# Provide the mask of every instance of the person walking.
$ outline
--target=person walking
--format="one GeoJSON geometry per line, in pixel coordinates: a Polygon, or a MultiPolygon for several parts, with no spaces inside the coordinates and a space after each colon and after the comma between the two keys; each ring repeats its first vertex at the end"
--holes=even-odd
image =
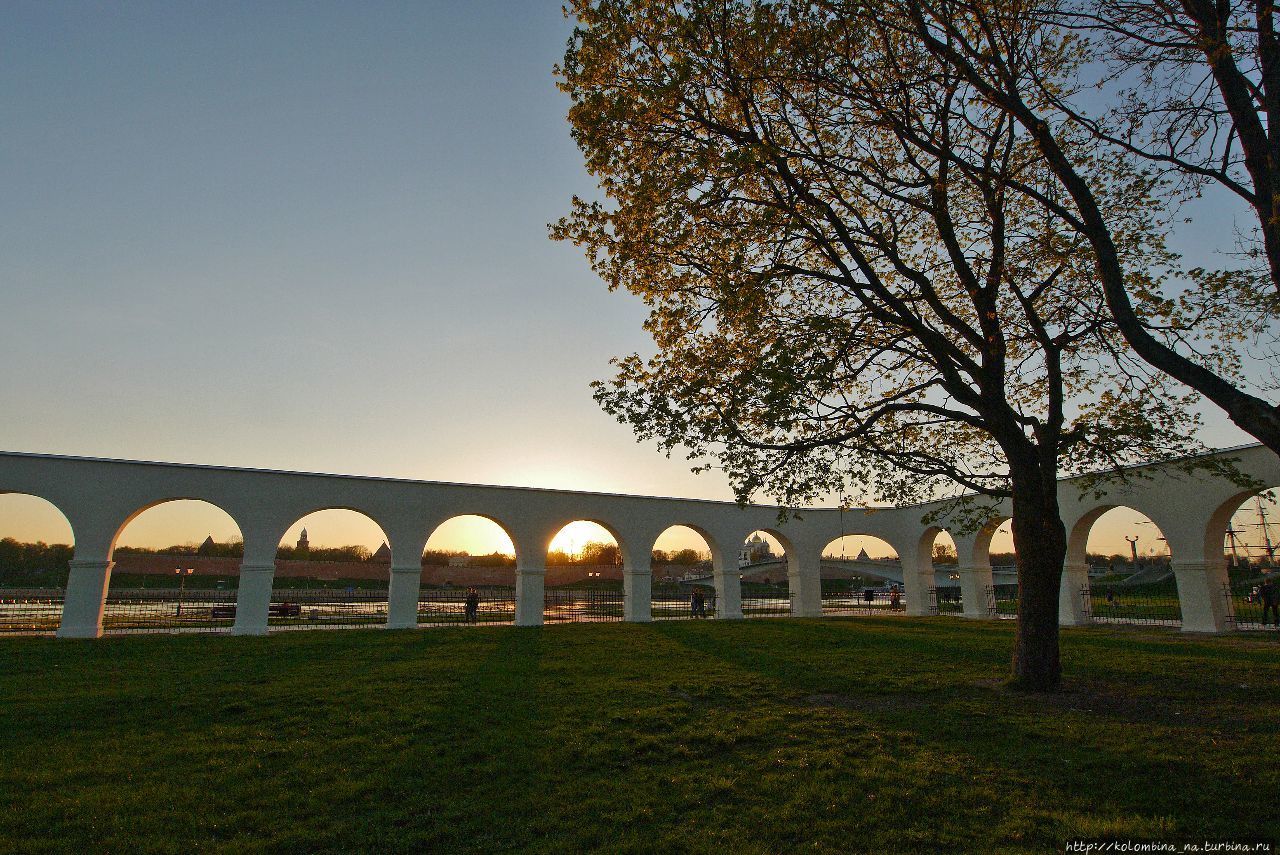
{"type": "Polygon", "coordinates": [[[1273,616],[1275,624],[1280,629],[1280,589],[1272,578],[1267,577],[1259,587],[1259,598],[1262,603],[1262,626],[1266,626],[1269,614],[1273,616]]]}
{"type": "Polygon", "coordinates": [[[478,623],[478,610],[480,599],[477,589],[474,587],[469,587],[464,599],[465,607],[465,622],[478,623]]]}

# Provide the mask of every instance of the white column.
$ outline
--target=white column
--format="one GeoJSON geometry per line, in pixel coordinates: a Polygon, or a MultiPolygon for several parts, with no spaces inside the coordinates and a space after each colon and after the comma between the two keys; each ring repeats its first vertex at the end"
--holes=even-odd
{"type": "Polygon", "coordinates": [[[793,546],[796,556],[788,556],[788,578],[792,617],[820,617],[822,613],[820,552],[793,546]]]}
{"type": "Polygon", "coordinates": [[[1092,618],[1085,606],[1085,596],[1089,585],[1088,566],[1082,562],[1068,562],[1064,566],[1060,587],[1059,612],[1059,625],[1064,626],[1079,626],[1091,623],[1092,618]]]}
{"type": "Polygon", "coordinates": [[[931,563],[928,569],[922,570],[916,553],[911,552],[900,555],[903,574],[903,593],[907,615],[915,616],[926,616],[930,614],[931,599],[930,588],[934,587],[935,578],[931,563]]]}
{"type": "Polygon", "coordinates": [[[71,559],[61,622],[56,635],[62,638],[99,638],[102,634],[102,619],[113,562],[107,560],[71,559]]]}
{"type": "Polygon", "coordinates": [[[741,591],[741,575],[735,566],[727,570],[716,568],[713,572],[713,578],[716,600],[716,618],[724,620],[738,620],[743,619],[741,591]]]}
{"type": "Polygon", "coordinates": [[[623,570],[624,593],[624,620],[630,622],[650,622],[652,618],[652,575],[651,562],[646,556],[627,560],[623,570]]]}
{"type": "Polygon", "coordinates": [[[1175,559],[1173,565],[1182,617],[1182,632],[1221,633],[1228,629],[1226,601],[1226,588],[1228,577],[1224,559],[1214,563],[1179,561],[1175,559]]]}
{"type": "Polygon", "coordinates": [[[989,598],[993,587],[993,579],[991,567],[987,565],[979,567],[959,567],[958,571],[964,617],[970,619],[994,619],[989,598]]]}
{"type": "Polygon", "coordinates": [[[420,562],[415,566],[397,566],[393,564],[390,570],[390,578],[388,592],[388,613],[386,625],[388,629],[412,629],[417,627],[418,609],[422,569],[420,562]]]}
{"type": "Polygon", "coordinates": [[[545,567],[530,567],[518,566],[516,573],[516,605],[515,626],[539,626],[543,624],[544,605],[545,567]]]}
{"type": "Polygon", "coordinates": [[[240,569],[236,616],[232,631],[235,635],[265,635],[268,631],[269,608],[276,564],[272,563],[242,563],[240,569]]]}

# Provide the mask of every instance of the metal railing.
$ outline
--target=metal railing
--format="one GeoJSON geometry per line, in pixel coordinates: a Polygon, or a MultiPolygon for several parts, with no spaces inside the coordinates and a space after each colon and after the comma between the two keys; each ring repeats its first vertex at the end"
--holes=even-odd
{"type": "Polygon", "coordinates": [[[545,589],[543,623],[622,621],[624,616],[624,593],[617,589],[589,587],[585,588],[567,588],[545,589]]]}
{"type": "Polygon", "coordinates": [[[1243,631],[1280,629],[1280,607],[1266,609],[1262,598],[1261,583],[1256,581],[1245,581],[1225,584],[1223,590],[1228,626],[1243,631]]]}
{"type": "Polygon", "coordinates": [[[988,616],[992,618],[1007,619],[1016,619],[1018,612],[1018,584],[1004,584],[994,585],[986,587],[987,608],[988,616]]]}
{"type": "Polygon", "coordinates": [[[213,632],[229,632],[234,623],[237,591],[233,589],[201,590],[186,590],[171,588],[157,589],[109,589],[103,612],[103,632],[107,634],[134,633],[213,632]]]}
{"type": "Polygon", "coordinates": [[[515,591],[513,587],[476,588],[476,598],[468,609],[468,589],[446,588],[422,589],[419,594],[417,622],[419,626],[482,625],[514,624],[516,608],[515,591]]]}
{"type": "Polygon", "coordinates": [[[714,618],[716,611],[716,597],[714,589],[708,586],[692,586],[699,589],[702,595],[702,608],[700,614],[695,613],[695,604],[694,591],[690,587],[667,583],[654,583],[652,587],[651,600],[651,615],[653,620],[671,620],[701,618],[714,618]]]}
{"type": "Polygon", "coordinates": [[[743,581],[741,599],[743,616],[747,618],[791,616],[792,612],[788,583],[771,584],[748,582],[743,581]]]}
{"type": "Polygon", "coordinates": [[[0,633],[50,634],[56,632],[61,621],[64,595],[62,589],[14,589],[0,592],[0,633]]]}
{"type": "Polygon", "coordinates": [[[1082,587],[1080,591],[1084,613],[1095,622],[1140,625],[1167,626],[1181,626],[1182,616],[1176,587],[1169,584],[1130,586],[1096,583],[1082,587]]]}
{"type": "Polygon", "coordinates": [[[317,589],[273,589],[269,607],[268,625],[275,628],[306,629],[365,627],[385,625],[387,619],[388,593],[386,589],[347,588],[343,590],[317,589]]]}
{"type": "Polygon", "coordinates": [[[899,592],[898,607],[894,607],[894,597],[891,589],[879,588],[866,588],[855,590],[828,589],[824,583],[822,595],[823,613],[833,615],[855,615],[862,616],[901,613],[902,596],[899,592]]]}
{"type": "Polygon", "coordinates": [[[963,604],[960,586],[937,586],[930,588],[931,603],[930,614],[963,614],[963,604]]]}
{"type": "MultiPolygon", "coordinates": [[[[236,618],[236,589],[191,590],[163,589],[110,589],[104,606],[103,629],[106,634],[184,632],[229,632],[236,618]]],[[[272,590],[268,622],[272,630],[367,627],[385,625],[389,603],[386,589],[292,589],[272,590]]],[[[1140,586],[1097,584],[1080,588],[1085,614],[1096,622],[1176,627],[1181,625],[1181,610],[1176,588],[1172,583],[1140,586]]],[[[516,609],[515,591],[510,587],[480,588],[474,614],[467,609],[466,588],[422,589],[418,604],[418,626],[514,624],[516,609]]],[[[63,616],[63,589],[0,589],[0,634],[54,634],[63,616]]],[[[602,587],[548,589],[543,597],[545,623],[621,621],[625,615],[623,591],[602,587]]],[[[854,590],[824,583],[821,596],[824,615],[881,615],[904,612],[906,595],[885,589],[854,590]]],[[[1272,629],[1277,625],[1274,613],[1263,624],[1263,608],[1256,581],[1227,583],[1223,589],[1228,626],[1242,630],[1272,629]]],[[[788,584],[742,583],[743,617],[781,617],[793,614],[788,584]]],[[[657,583],[652,588],[651,613],[654,620],[694,619],[692,592],[687,587],[657,583]]],[[[1012,620],[1017,614],[1017,584],[988,586],[984,592],[988,615],[1012,620]]],[[[959,613],[963,607],[958,588],[928,588],[931,614],[959,613]]],[[[704,586],[705,617],[715,617],[715,590],[704,586]]]]}

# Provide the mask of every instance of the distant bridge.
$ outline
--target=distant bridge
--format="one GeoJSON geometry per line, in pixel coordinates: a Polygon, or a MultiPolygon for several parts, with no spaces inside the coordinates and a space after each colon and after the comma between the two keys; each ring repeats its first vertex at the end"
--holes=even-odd
{"type": "MultiPolygon", "coordinates": [[[[940,504],[858,510],[805,509],[780,522],[778,507],[680,499],[7,452],[0,452],[0,492],[26,493],[51,501],[65,515],[73,530],[75,548],[58,635],[66,637],[99,637],[117,538],[127,523],[148,508],[177,499],[199,499],[221,508],[236,521],[244,541],[234,633],[266,634],[277,546],[294,521],[315,511],[338,507],[364,513],[382,527],[393,555],[388,574],[388,628],[416,627],[422,552],[434,529],[458,515],[480,515],[498,523],[512,539],[516,554],[516,624],[542,624],[547,552],[553,537],[569,522],[586,519],[604,526],[617,540],[623,560],[625,620],[644,621],[651,619],[651,553],[657,538],[672,525],[688,526],[703,536],[712,555],[717,615],[722,618],[742,617],[737,553],[751,531],[768,531],[783,545],[793,615],[820,616],[822,570],[872,574],[902,582],[908,613],[928,614],[930,588],[938,584],[931,556],[936,535],[947,527],[946,519],[927,525],[921,521],[940,504]],[[827,545],[843,536],[871,536],[887,542],[900,558],[895,576],[890,563],[822,561],[827,545]]],[[[1085,549],[1091,525],[1109,509],[1123,504],[1149,516],[1166,535],[1179,594],[1184,631],[1222,632],[1229,618],[1222,593],[1227,580],[1223,546],[1228,522],[1239,505],[1253,494],[1226,479],[1202,471],[1192,477],[1175,463],[1133,468],[1133,478],[1103,491],[1072,478],[1059,481],[1059,497],[1069,540],[1060,598],[1060,619],[1067,625],[1088,621],[1084,595],[1088,582],[1085,549]]],[[[966,617],[986,617],[984,589],[994,583],[988,555],[992,534],[1010,516],[1007,501],[978,533],[952,533],[960,561],[955,567],[966,617]]],[[[1260,444],[1208,454],[1207,459],[1228,459],[1266,486],[1280,485],[1280,458],[1260,444]]]]}
{"type": "MultiPolygon", "coordinates": [[[[854,576],[871,581],[880,580],[886,583],[904,585],[905,578],[900,560],[893,559],[862,561],[854,559],[839,559],[823,556],[821,560],[821,579],[844,579],[854,576]]],[[[739,571],[747,581],[755,581],[765,577],[778,582],[787,574],[787,560],[785,556],[740,566],[739,571]]],[[[952,576],[960,574],[958,565],[939,565],[934,567],[934,587],[958,586],[959,581],[952,576]]],[[[993,584],[1013,584],[1017,582],[1016,566],[992,567],[993,584]]]]}

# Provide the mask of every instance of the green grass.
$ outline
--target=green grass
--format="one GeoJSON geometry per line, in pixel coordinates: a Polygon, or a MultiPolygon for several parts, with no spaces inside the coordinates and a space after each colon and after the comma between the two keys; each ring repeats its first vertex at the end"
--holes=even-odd
{"type": "Polygon", "coordinates": [[[533,851],[1054,851],[1071,837],[1280,837],[1276,735],[1280,725],[1280,640],[1268,637],[1189,638],[1167,631],[1100,628],[1063,631],[1065,690],[1048,696],[1025,695],[1004,687],[1013,626],[946,619],[858,618],[467,629],[282,633],[268,638],[150,636],[76,642],[11,637],[0,645],[0,852],[533,851]]]}

